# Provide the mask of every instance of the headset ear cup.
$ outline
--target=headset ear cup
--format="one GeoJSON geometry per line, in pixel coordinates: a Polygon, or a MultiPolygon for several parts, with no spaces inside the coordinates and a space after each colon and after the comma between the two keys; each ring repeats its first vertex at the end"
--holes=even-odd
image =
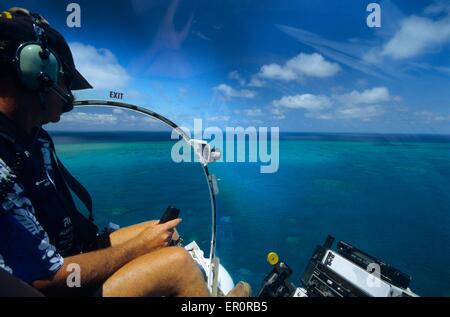
{"type": "Polygon", "coordinates": [[[50,51],[47,57],[44,57],[42,53],[43,51],[41,45],[34,43],[27,43],[20,46],[17,51],[16,58],[17,69],[19,78],[24,85],[31,90],[36,91],[42,88],[38,77],[43,73],[47,75],[54,83],[57,83],[60,67],[58,60],[55,55],[55,54],[50,51]]]}

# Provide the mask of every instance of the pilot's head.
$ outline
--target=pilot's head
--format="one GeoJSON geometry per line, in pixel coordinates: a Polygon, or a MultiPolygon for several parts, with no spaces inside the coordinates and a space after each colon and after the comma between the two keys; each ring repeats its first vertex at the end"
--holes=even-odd
{"type": "Polygon", "coordinates": [[[76,70],[72,54],[67,43],[61,34],[51,27],[45,19],[37,14],[33,14],[22,8],[12,8],[0,14],[0,99],[3,111],[14,113],[28,114],[37,125],[59,121],[61,114],[72,109],[73,97],[71,91],[92,88],[86,79],[76,70]]]}

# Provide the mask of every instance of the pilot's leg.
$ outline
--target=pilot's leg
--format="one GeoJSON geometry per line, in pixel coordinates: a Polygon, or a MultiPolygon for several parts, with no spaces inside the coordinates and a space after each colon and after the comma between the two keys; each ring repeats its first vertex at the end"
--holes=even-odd
{"type": "Polygon", "coordinates": [[[115,273],[103,284],[102,293],[103,296],[185,296],[189,297],[198,296],[209,296],[209,292],[200,270],[187,251],[181,248],[175,247],[166,247],[137,258],[124,266],[115,273]]]}

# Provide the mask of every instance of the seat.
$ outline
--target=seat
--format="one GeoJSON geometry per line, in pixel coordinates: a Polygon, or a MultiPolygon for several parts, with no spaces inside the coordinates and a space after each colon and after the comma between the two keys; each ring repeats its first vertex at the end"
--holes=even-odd
{"type": "Polygon", "coordinates": [[[20,279],[12,275],[3,269],[0,268],[0,297],[43,297],[43,294],[20,279]]]}

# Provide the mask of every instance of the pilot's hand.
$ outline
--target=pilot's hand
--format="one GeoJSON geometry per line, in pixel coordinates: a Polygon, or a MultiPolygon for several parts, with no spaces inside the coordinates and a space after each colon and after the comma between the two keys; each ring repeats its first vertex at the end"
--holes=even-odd
{"type": "Polygon", "coordinates": [[[177,230],[175,229],[173,229],[172,241],[173,240],[175,242],[179,240],[180,238],[180,236],[177,230]]]}
{"type": "MultiPolygon", "coordinates": [[[[180,238],[180,236],[177,230],[177,229],[173,228],[175,229],[172,229],[173,232],[172,239],[174,242],[178,241],[180,238]]],[[[147,227],[155,225],[159,223],[159,220],[152,220],[147,222],[147,227]]]]}
{"type": "Polygon", "coordinates": [[[159,249],[163,247],[169,246],[173,238],[175,228],[181,221],[180,217],[162,224],[156,223],[152,223],[135,238],[138,239],[140,245],[143,249],[144,252],[150,252],[159,249]]]}

